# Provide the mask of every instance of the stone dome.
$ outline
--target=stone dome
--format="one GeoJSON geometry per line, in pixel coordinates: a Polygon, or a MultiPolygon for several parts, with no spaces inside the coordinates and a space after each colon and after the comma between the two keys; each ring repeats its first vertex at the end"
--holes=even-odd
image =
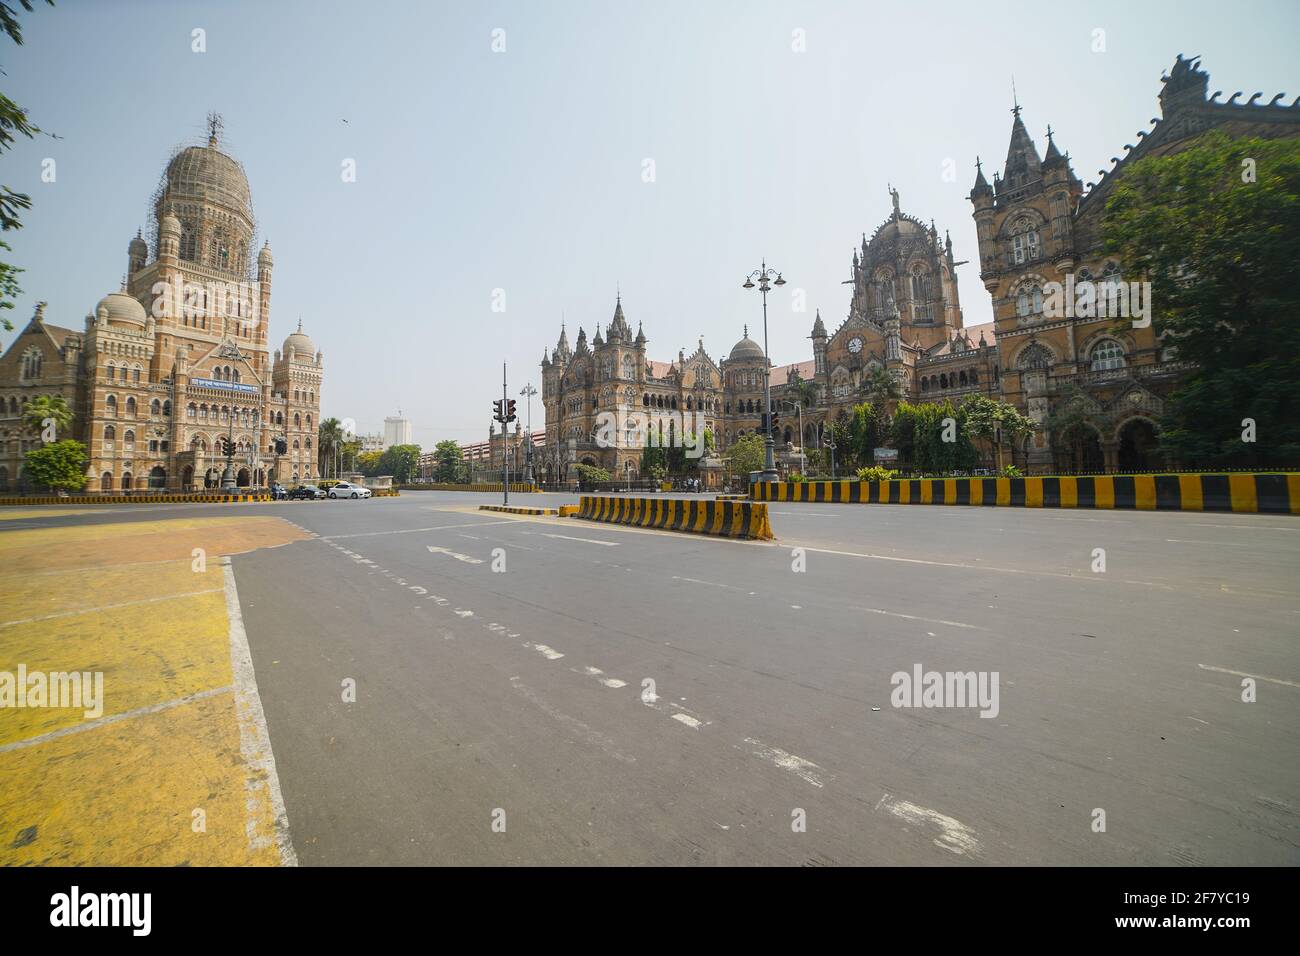
{"type": "Polygon", "coordinates": [[[249,184],[241,164],[212,145],[205,146],[190,146],[177,153],[168,164],[165,174],[165,197],[172,203],[186,200],[216,204],[239,211],[251,222],[253,214],[249,184]]]}
{"type": "Polygon", "coordinates": [[[313,357],[317,350],[312,340],[302,330],[302,324],[300,320],[296,331],[288,336],[284,341],[282,348],[282,355],[288,356],[290,348],[294,349],[299,356],[313,357]]]}
{"type": "Polygon", "coordinates": [[[110,326],[138,328],[142,329],[146,325],[147,314],[140,302],[124,291],[112,292],[100,300],[95,309],[96,317],[106,314],[106,319],[110,326]]]}
{"type": "Polygon", "coordinates": [[[732,348],[729,357],[730,361],[754,359],[764,360],[764,353],[762,347],[748,337],[747,326],[744,337],[732,348]]]}

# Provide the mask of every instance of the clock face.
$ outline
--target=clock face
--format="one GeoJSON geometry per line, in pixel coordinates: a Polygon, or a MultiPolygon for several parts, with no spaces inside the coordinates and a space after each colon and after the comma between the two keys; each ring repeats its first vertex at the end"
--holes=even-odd
{"type": "Polygon", "coordinates": [[[849,341],[848,346],[849,350],[853,353],[858,353],[862,350],[863,342],[861,338],[855,337],[849,341]]]}

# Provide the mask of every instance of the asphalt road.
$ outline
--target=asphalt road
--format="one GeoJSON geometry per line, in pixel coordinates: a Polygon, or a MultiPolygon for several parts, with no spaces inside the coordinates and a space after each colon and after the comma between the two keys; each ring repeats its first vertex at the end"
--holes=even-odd
{"type": "MultiPolygon", "coordinates": [[[[316,537],[234,558],[236,580],[296,852],[302,864],[1005,864],[1300,864],[1300,574],[1300,520],[1277,516],[772,503],[775,543],[738,542],[563,519],[524,519],[474,510],[499,497],[425,491],[391,499],[250,506],[259,514],[282,514],[316,537]],[[891,705],[891,674],[923,670],[997,673],[997,716],[970,707],[902,708],[891,705]],[[1257,700],[1243,703],[1242,679],[1254,677],[1257,700]]],[[[575,500],[564,496],[525,496],[528,504],[575,500]]]]}

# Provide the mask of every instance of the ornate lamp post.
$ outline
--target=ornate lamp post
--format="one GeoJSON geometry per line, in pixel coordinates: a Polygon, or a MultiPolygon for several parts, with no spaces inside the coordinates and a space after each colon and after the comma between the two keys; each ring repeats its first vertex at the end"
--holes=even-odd
{"type": "Polygon", "coordinates": [[[533,439],[531,429],[531,398],[539,393],[529,382],[519,394],[527,399],[527,427],[525,455],[525,481],[530,484],[534,482],[533,465],[533,439]]]}
{"type": "Polygon", "coordinates": [[[770,358],[768,354],[767,315],[767,296],[770,286],[783,286],[785,282],[781,273],[766,267],[764,258],[760,268],[749,275],[742,287],[746,289],[758,288],[762,294],[763,312],[765,372],[764,381],[765,459],[762,481],[777,481],[779,477],[775,465],[770,392],[770,358]]]}

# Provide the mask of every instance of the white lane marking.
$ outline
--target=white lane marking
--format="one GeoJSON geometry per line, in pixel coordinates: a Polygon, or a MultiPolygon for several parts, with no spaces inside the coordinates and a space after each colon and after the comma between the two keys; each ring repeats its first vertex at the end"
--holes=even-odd
{"type": "Polygon", "coordinates": [[[264,713],[257,687],[255,673],[241,611],[231,559],[227,556],[222,558],[228,618],[232,673],[234,677],[236,711],[240,732],[240,749],[246,768],[245,789],[248,795],[250,811],[254,805],[252,794],[265,787],[274,818],[272,836],[257,835],[259,820],[251,811],[246,826],[250,848],[256,849],[269,845],[269,840],[274,839],[283,866],[298,866],[298,861],[290,837],[289,826],[264,713]]]}
{"type": "Polygon", "coordinates": [[[1262,526],[1204,523],[1188,523],[1194,527],[1200,527],[1220,529],[1248,530],[1255,531],[1262,530],[1285,531],[1299,531],[1300,527],[1274,526],[1262,526]]]}
{"type": "Polygon", "coordinates": [[[598,676],[604,673],[601,669],[590,666],[584,666],[581,672],[589,676],[598,676]]]}
{"type": "Polygon", "coordinates": [[[563,658],[564,654],[547,645],[530,643],[526,642],[523,646],[527,647],[536,651],[549,660],[555,660],[563,658]]]}
{"type": "Polygon", "coordinates": [[[1242,677],[1249,677],[1255,679],[1286,686],[1296,687],[1300,688],[1300,683],[1293,682],[1288,680],[1243,672],[1210,665],[1198,664],[1198,667],[1205,670],[1242,677]]]}
{"type": "Polygon", "coordinates": [[[1164,539],[1168,543],[1183,543],[1200,544],[1214,546],[1229,546],[1254,547],[1256,542],[1231,542],[1225,541],[1221,542],[1195,539],[1164,539]]]}
{"type": "Polygon", "coordinates": [[[792,516],[822,516],[839,517],[840,515],[833,513],[802,512],[798,511],[771,511],[770,514],[792,516]]]}
{"type": "Polygon", "coordinates": [[[480,564],[484,563],[483,559],[474,558],[470,556],[455,552],[443,547],[426,546],[428,551],[432,553],[445,554],[465,563],[474,564],[480,564]]]}
{"type": "Polygon", "coordinates": [[[607,687],[615,689],[625,687],[627,682],[614,678],[601,678],[600,683],[607,687]]]}
{"type": "Polygon", "coordinates": [[[608,546],[619,546],[619,542],[585,538],[551,533],[542,533],[542,536],[553,538],[570,540],[599,545],[608,546]]]}
{"type": "Polygon", "coordinates": [[[194,591],[177,593],[106,605],[70,610],[24,619],[18,619],[0,622],[0,627],[7,627],[96,612],[107,611],[144,604],[153,603],[219,592],[225,588],[211,588],[194,591]]]}
{"type": "Polygon", "coordinates": [[[753,738],[745,738],[745,742],[756,749],[751,752],[783,769],[790,771],[812,785],[819,788],[824,788],[823,768],[806,759],[769,745],[753,738]]]}
{"type": "Polygon", "coordinates": [[[739,591],[743,591],[746,589],[726,584],[719,583],[688,577],[673,575],[670,579],[684,582],[739,591]]]}
{"type": "Polygon", "coordinates": [[[501,524],[514,523],[510,520],[492,520],[450,525],[416,528],[337,535],[320,536],[321,540],[329,541],[343,539],[400,534],[418,533],[468,527],[481,527],[501,524]]]}
{"type": "Polygon", "coordinates": [[[235,690],[234,686],[230,685],[201,691],[172,700],[146,706],[92,720],[85,721],[33,737],[0,745],[0,754],[37,745],[72,734],[95,729],[136,717],[160,712],[235,690]]]}
{"type": "Polygon", "coordinates": [[[697,730],[702,726],[702,722],[695,718],[687,714],[681,713],[673,713],[671,718],[680,722],[693,729],[697,730]]]}
{"type": "Polygon", "coordinates": [[[614,758],[625,763],[632,764],[636,762],[636,758],[622,753],[618,751],[613,740],[582,721],[558,710],[545,701],[533,690],[521,682],[517,676],[512,676],[510,680],[511,686],[528,700],[567,729],[574,735],[599,748],[614,758]]]}
{"type": "Polygon", "coordinates": [[[970,624],[961,622],[910,615],[898,612],[892,612],[877,608],[850,606],[850,610],[855,610],[874,613],[911,620],[921,621],[968,629],[988,630],[990,629],[970,624]]]}
{"type": "Polygon", "coordinates": [[[937,846],[961,856],[978,854],[983,848],[972,829],[954,818],[911,802],[894,798],[889,794],[884,794],[876,806],[876,810],[883,808],[904,822],[916,826],[930,826],[939,829],[939,836],[931,841],[937,846]]]}
{"type": "Polygon", "coordinates": [[[454,608],[454,613],[463,618],[468,618],[474,616],[474,611],[466,609],[454,608]]]}

